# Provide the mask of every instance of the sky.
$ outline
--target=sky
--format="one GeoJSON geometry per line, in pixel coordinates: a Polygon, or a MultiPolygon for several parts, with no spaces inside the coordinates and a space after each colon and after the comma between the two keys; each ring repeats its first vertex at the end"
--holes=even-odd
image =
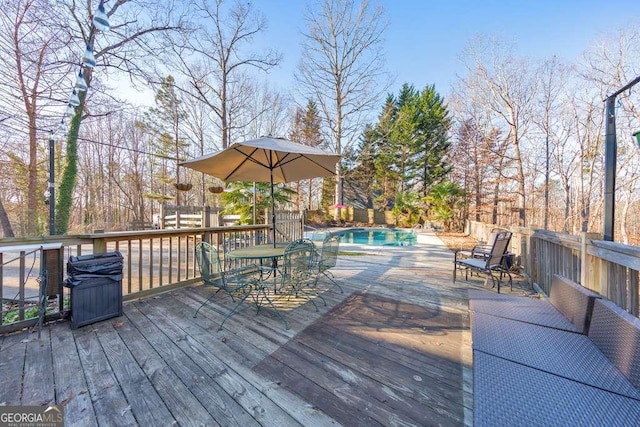
{"type": "MultiPolygon", "coordinates": [[[[460,56],[469,40],[479,34],[491,36],[516,44],[516,52],[524,56],[547,59],[555,55],[568,62],[575,62],[586,49],[605,34],[610,34],[630,25],[637,25],[640,17],[640,0],[501,0],[369,0],[383,5],[390,21],[385,38],[387,69],[395,78],[390,91],[396,94],[404,82],[411,84],[422,90],[426,85],[435,84],[437,91],[446,97],[458,76],[465,75],[460,56]]],[[[268,28],[263,37],[284,54],[282,65],[268,75],[268,81],[283,89],[291,89],[295,69],[300,57],[301,32],[305,30],[304,16],[306,0],[253,0],[254,6],[264,14],[268,22],[268,28]]]]}

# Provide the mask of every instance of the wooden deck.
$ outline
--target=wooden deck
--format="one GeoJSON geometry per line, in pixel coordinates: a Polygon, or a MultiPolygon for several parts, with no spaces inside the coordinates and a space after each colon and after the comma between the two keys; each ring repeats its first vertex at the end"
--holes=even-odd
{"type": "Polygon", "coordinates": [[[342,294],[326,280],[319,282],[328,305],[316,313],[311,304],[294,301],[277,301],[292,327],[286,331],[283,322],[266,309],[258,314],[249,306],[229,319],[220,333],[217,327],[231,306],[231,300],[220,293],[193,319],[194,311],[213,289],[195,286],[127,303],[122,317],[71,330],[68,321],[45,326],[39,340],[36,333],[22,333],[0,337],[0,404],[15,405],[64,404],[66,426],[161,425],[315,426],[468,425],[473,425],[471,346],[466,288],[481,286],[483,280],[451,282],[452,253],[432,234],[428,243],[410,247],[383,247],[365,251],[358,247],[343,245],[340,250],[360,253],[340,256],[334,274],[346,292],[342,294]]]}

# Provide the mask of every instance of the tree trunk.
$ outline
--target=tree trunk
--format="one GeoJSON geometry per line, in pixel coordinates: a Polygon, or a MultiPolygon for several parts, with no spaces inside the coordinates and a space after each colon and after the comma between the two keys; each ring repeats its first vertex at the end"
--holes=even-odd
{"type": "Polygon", "coordinates": [[[571,207],[570,198],[570,186],[567,184],[565,184],[565,203],[564,210],[565,216],[564,214],[565,220],[564,219],[563,231],[568,234],[569,229],[570,207],[571,207]]]}
{"type": "Polygon", "coordinates": [[[38,221],[37,214],[38,210],[37,197],[38,169],[36,125],[36,118],[34,113],[29,106],[28,110],[29,130],[29,153],[28,176],[27,209],[27,236],[38,235],[37,225],[38,221]]]}
{"type": "Polygon", "coordinates": [[[526,227],[526,201],[525,178],[520,150],[519,141],[516,136],[514,139],[514,159],[516,163],[518,186],[518,225],[522,227],[526,227]]]}
{"type": "Polygon", "coordinates": [[[74,190],[77,178],[77,164],[78,150],[77,141],[86,92],[82,92],[80,97],[81,101],[80,106],[76,107],[74,116],[72,118],[67,140],[67,149],[64,169],[57,192],[58,198],[56,204],[55,231],[57,235],[62,235],[68,232],[74,190]]]}
{"type": "Polygon", "coordinates": [[[12,227],[2,201],[0,197],[0,224],[2,228],[4,237],[7,238],[11,237],[15,237],[12,227]]]}
{"type": "Polygon", "coordinates": [[[625,195],[620,216],[620,233],[621,239],[623,244],[629,244],[629,238],[627,228],[627,219],[631,201],[632,193],[630,190],[625,195]]]}

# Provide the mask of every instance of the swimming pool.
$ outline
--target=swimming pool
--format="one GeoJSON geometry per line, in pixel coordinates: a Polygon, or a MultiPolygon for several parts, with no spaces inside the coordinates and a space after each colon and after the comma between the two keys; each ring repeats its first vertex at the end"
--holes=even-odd
{"type": "Polygon", "coordinates": [[[355,244],[375,246],[411,246],[416,244],[417,237],[412,231],[395,229],[371,229],[363,228],[361,229],[353,229],[340,233],[340,243],[349,244],[355,244]]]}

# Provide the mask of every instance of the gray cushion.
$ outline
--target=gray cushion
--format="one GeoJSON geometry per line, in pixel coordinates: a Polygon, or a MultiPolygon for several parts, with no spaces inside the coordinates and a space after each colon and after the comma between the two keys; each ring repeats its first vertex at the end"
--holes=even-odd
{"type": "Polygon", "coordinates": [[[547,300],[519,296],[499,294],[481,290],[470,289],[468,292],[469,298],[469,310],[489,314],[503,318],[511,319],[540,325],[573,332],[578,332],[577,328],[570,322],[551,304],[547,300]]]}
{"type": "Polygon", "coordinates": [[[498,357],[474,350],[474,425],[478,427],[509,426],[564,426],[637,426],[640,418],[640,401],[529,367],[498,357]]]}
{"type": "Polygon", "coordinates": [[[472,327],[473,349],[477,350],[546,372],[599,388],[640,400],[640,392],[628,380],[604,355],[586,335],[497,317],[481,313],[473,313],[472,327]]]}
{"type": "Polygon", "coordinates": [[[608,300],[595,299],[594,308],[588,336],[617,368],[624,374],[634,386],[640,388],[640,320],[608,300]]]}

